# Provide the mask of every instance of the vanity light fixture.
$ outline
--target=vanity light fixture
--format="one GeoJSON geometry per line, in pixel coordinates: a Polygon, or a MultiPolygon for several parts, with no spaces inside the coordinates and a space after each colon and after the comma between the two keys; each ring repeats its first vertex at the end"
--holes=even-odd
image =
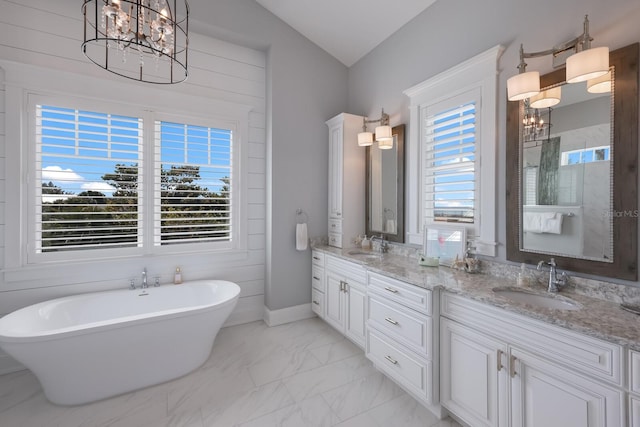
{"type": "Polygon", "coordinates": [[[189,8],[187,0],[84,0],[82,7],[84,18],[84,37],[81,49],[87,58],[102,68],[115,74],[138,81],[159,84],[174,84],[184,81],[187,77],[188,30],[189,8]]]}
{"type": "Polygon", "coordinates": [[[558,86],[542,91],[537,95],[533,96],[529,99],[529,106],[536,109],[545,108],[551,107],[557,105],[561,100],[561,86],[558,86]]]}
{"type": "Polygon", "coordinates": [[[566,83],[575,83],[601,77],[609,72],[609,47],[590,48],[592,39],[589,34],[589,25],[588,16],[585,15],[583,33],[578,37],[547,50],[529,53],[524,52],[523,45],[520,46],[520,55],[519,74],[508,79],[507,83],[508,97],[509,101],[520,101],[540,94],[540,83],[539,72],[535,71],[526,72],[525,58],[532,58],[553,55],[555,68],[564,64],[560,61],[571,51],[575,52],[566,59],[566,83]]]}
{"type": "Polygon", "coordinates": [[[588,80],[587,83],[587,91],[590,93],[604,93],[611,92],[612,88],[611,81],[611,70],[608,73],[600,77],[588,80]]]}
{"type": "Polygon", "coordinates": [[[378,143],[380,149],[389,149],[393,148],[393,139],[392,130],[389,124],[389,114],[384,113],[384,109],[382,109],[381,118],[374,120],[370,120],[366,117],[363,118],[363,130],[358,135],[358,145],[364,147],[373,145],[373,133],[367,131],[366,125],[370,123],[380,123],[380,125],[375,128],[375,139],[378,143]]]}

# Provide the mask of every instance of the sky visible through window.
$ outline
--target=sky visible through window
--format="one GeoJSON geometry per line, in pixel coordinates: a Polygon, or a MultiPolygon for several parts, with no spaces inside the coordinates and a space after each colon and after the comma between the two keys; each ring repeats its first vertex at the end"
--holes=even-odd
{"type": "Polygon", "coordinates": [[[232,130],[155,120],[151,126],[145,126],[142,118],[39,105],[37,109],[36,143],[36,171],[39,175],[36,191],[38,209],[36,221],[42,224],[38,240],[43,251],[71,250],[79,248],[129,247],[142,245],[142,224],[147,221],[153,223],[155,245],[208,241],[230,241],[232,228],[232,130]],[[143,129],[151,129],[154,145],[153,150],[144,150],[143,129]],[[145,198],[153,198],[153,209],[146,214],[141,201],[145,198]],[[154,188],[150,194],[144,194],[148,188],[154,188]],[[150,174],[154,181],[146,184],[150,174]],[[152,169],[154,174],[145,173],[152,169]],[[145,159],[145,154],[153,157],[145,159]]]}
{"type": "MultiPolygon", "coordinates": [[[[66,195],[44,195],[44,202],[88,191],[98,191],[109,197],[117,189],[101,178],[106,174],[113,173],[117,164],[134,165],[141,163],[142,132],[142,118],[92,112],[49,106],[38,106],[40,122],[39,130],[41,179],[43,184],[51,183],[61,189],[66,195]]],[[[160,134],[161,163],[165,166],[191,165],[200,167],[200,186],[210,191],[218,191],[225,185],[221,179],[230,176],[232,131],[228,130],[166,122],[159,122],[160,134]]]]}
{"type": "Polygon", "coordinates": [[[470,103],[436,114],[433,118],[432,130],[433,146],[432,150],[433,154],[431,165],[434,169],[433,175],[434,181],[434,220],[449,220],[453,218],[460,220],[473,220],[475,180],[475,126],[476,122],[475,109],[475,103],[470,103]]]}

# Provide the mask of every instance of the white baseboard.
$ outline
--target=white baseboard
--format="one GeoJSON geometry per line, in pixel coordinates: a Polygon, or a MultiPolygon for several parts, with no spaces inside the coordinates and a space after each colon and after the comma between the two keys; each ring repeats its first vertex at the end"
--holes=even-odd
{"type": "Polygon", "coordinates": [[[311,310],[311,303],[299,305],[277,310],[269,310],[265,305],[264,310],[264,321],[270,327],[305,319],[315,317],[315,313],[311,310]]]}

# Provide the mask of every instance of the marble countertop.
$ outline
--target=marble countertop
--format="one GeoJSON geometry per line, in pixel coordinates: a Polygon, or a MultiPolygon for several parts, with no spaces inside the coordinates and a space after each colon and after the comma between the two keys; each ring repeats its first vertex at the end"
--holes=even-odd
{"type": "MultiPolygon", "coordinates": [[[[568,298],[583,306],[577,310],[563,310],[544,308],[511,301],[494,293],[492,289],[498,287],[516,287],[514,280],[481,273],[471,274],[446,267],[421,267],[415,258],[389,254],[378,257],[348,254],[355,248],[342,249],[326,246],[316,246],[314,249],[363,265],[368,271],[382,274],[427,289],[437,288],[538,320],[631,348],[640,351],[640,316],[623,310],[618,303],[592,297],[578,293],[570,286],[557,293],[557,298],[568,298]]],[[[549,295],[543,285],[536,284],[525,288],[537,293],[549,295]]]]}

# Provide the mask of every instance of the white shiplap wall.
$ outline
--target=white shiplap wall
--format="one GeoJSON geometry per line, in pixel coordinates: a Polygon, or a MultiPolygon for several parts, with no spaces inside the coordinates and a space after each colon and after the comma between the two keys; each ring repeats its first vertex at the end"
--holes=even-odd
{"type": "MultiPolygon", "coordinates": [[[[247,256],[229,259],[213,254],[203,254],[175,259],[182,268],[185,279],[211,277],[234,281],[242,287],[240,302],[227,324],[241,323],[262,318],[264,301],[265,262],[266,176],[265,121],[266,99],[266,56],[263,52],[192,33],[190,38],[189,77],[187,81],[177,86],[159,88],[141,83],[134,90],[169,96],[173,94],[194,96],[249,106],[249,129],[244,148],[248,152],[247,171],[248,200],[247,213],[247,256]]],[[[124,79],[114,76],[90,63],[81,53],[82,21],[81,2],[73,0],[50,1],[44,0],[24,0],[19,2],[0,0],[0,59],[32,66],[47,68],[120,84],[124,79]]],[[[7,287],[5,280],[4,253],[18,248],[5,248],[4,229],[16,226],[7,219],[5,207],[6,163],[18,160],[6,158],[5,135],[5,86],[0,84],[0,263],[3,270],[0,279],[0,315],[32,303],[60,296],[89,291],[125,287],[129,278],[146,266],[150,275],[160,274],[164,283],[170,280],[175,263],[149,257],[143,259],[75,268],[65,274],[68,280],[57,278],[47,283],[27,276],[7,287]],[[116,273],[105,275],[95,274],[96,267],[116,273]]],[[[56,81],[43,83],[55,91],[56,81]]],[[[5,82],[5,74],[0,68],[0,83],[5,82]]]]}

